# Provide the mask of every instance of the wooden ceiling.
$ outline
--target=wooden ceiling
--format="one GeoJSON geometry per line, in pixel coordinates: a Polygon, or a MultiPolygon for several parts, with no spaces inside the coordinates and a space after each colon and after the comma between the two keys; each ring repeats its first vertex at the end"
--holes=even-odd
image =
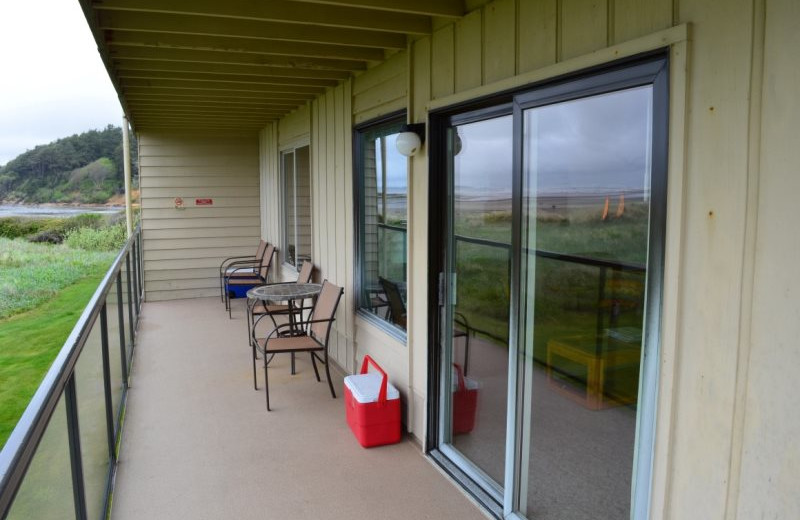
{"type": "Polygon", "coordinates": [[[126,114],[138,130],[158,128],[257,129],[284,116],[339,82],[384,60],[394,53],[405,49],[409,40],[431,33],[434,20],[458,18],[465,13],[465,0],[79,0],[126,114]]]}

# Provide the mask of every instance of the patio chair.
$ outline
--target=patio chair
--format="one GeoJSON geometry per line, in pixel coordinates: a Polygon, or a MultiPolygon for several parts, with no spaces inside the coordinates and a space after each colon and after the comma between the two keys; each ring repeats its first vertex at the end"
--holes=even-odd
{"type": "Polygon", "coordinates": [[[261,239],[255,256],[239,256],[229,257],[223,260],[219,268],[219,276],[220,298],[224,302],[224,279],[226,274],[231,273],[238,268],[246,268],[241,270],[237,276],[243,276],[248,274],[246,267],[250,269],[250,274],[254,273],[260,264],[264,253],[267,247],[267,242],[261,239]]]}
{"type": "Polygon", "coordinates": [[[406,307],[401,294],[399,287],[397,283],[379,276],[379,282],[384,292],[388,304],[389,310],[388,316],[391,322],[406,330],[407,327],[407,316],[406,307]]]}
{"type": "MultiPolygon", "coordinates": [[[[279,325],[264,338],[259,339],[255,336],[255,326],[252,333],[254,377],[255,381],[255,367],[256,351],[262,355],[265,381],[266,407],[270,411],[268,371],[269,357],[274,354],[287,353],[309,352],[317,381],[321,381],[316,363],[317,359],[324,364],[329,387],[332,398],[336,398],[329,370],[328,346],[331,329],[337,308],[344,290],[337,286],[325,280],[320,293],[312,310],[309,320],[283,324],[279,325]]],[[[265,313],[256,321],[255,325],[267,316],[265,313]]]]}
{"type": "MultiPolygon", "coordinates": [[[[248,324],[248,338],[251,338],[251,333],[256,316],[269,315],[275,328],[279,325],[275,320],[275,316],[281,315],[288,316],[290,312],[290,308],[288,304],[281,304],[265,302],[261,300],[248,300],[248,314],[247,318],[248,324]]],[[[295,283],[299,284],[310,283],[315,266],[310,261],[306,261],[302,265],[296,281],[292,282],[277,282],[290,284],[295,283]]],[[[306,309],[301,305],[291,307],[295,314],[299,314],[302,320],[302,312],[306,309]]]]}
{"type": "MultiPolygon", "coordinates": [[[[382,277],[379,277],[379,281],[384,290],[389,308],[388,316],[391,321],[404,329],[407,329],[407,311],[398,284],[382,277]]],[[[467,374],[469,363],[469,345],[471,328],[468,323],[465,316],[460,313],[455,313],[454,322],[463,328],[454,327],[453,332],[453,339],[463,337],[465,341],[464,362],[464,374],[467,374]]]]}
{"type": "Polygon", "coordinates": [[[254,271],[252,267],[246,266],[236,267],[226,274],[224,278],[224,284],[225,306],[229,313],[229,319],[231,316],[231,289],[236,287],[262,285],[267,283],[268,277],[275,251],[275,246],[269,243],[266,247],[257,271],[254,271]]]}

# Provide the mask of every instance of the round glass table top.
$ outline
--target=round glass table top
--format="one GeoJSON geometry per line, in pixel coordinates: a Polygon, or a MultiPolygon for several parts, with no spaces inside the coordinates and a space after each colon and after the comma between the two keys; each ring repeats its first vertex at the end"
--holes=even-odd
{"type": "Polygon", "coordinates": [[[301,284],[295,283],[280,283],[278,284],[271,284],[254,287],[247,292],[248,298],[272,301],[283,301],[309,298],[315,296],[321,292],[322,284],[305,283],[301,284]]]}

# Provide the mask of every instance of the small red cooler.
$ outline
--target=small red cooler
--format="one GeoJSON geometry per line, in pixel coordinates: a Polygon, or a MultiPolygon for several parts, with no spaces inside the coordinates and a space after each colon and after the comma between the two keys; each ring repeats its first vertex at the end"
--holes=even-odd
{"type": "Polygon", "coordinates": [[[452,423],[452,432],[454,435],[458,434],[469,433],[474,429],[478,394],[478,386],[477,382],[465,377],[462,369],[460,365],[454,363],[453,365],[456,376],[456,387],[454,390],[452,398],[452,408],[453,412],[452,423]]]}
{"type": "Polygon", "coordinates": [[[344,384],[346,415],[347,422],[358,441],[364,447],[369,447],[399,442],[401,438],[401,413],[399,393],[397,389],[389,383],[387,375],[375,361],[369,356],[365,356],[361,368],[360,374],[345,377],[344,384]],[[369,363],[380,373],[367,373],[369,363]]]}

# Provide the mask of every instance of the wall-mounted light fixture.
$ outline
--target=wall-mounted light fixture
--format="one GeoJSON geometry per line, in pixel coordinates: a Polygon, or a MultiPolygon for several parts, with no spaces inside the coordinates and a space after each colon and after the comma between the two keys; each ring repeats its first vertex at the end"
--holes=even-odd
{"type": "Polygon", "coordinates": [[[398,152],[404,156],[408,157],[412,156],[418,152],[425,140],[425,123],[418,123],[416,124],[406,124],[402,126],[399,134],[396,140],[396,145],[398,152]]]}

